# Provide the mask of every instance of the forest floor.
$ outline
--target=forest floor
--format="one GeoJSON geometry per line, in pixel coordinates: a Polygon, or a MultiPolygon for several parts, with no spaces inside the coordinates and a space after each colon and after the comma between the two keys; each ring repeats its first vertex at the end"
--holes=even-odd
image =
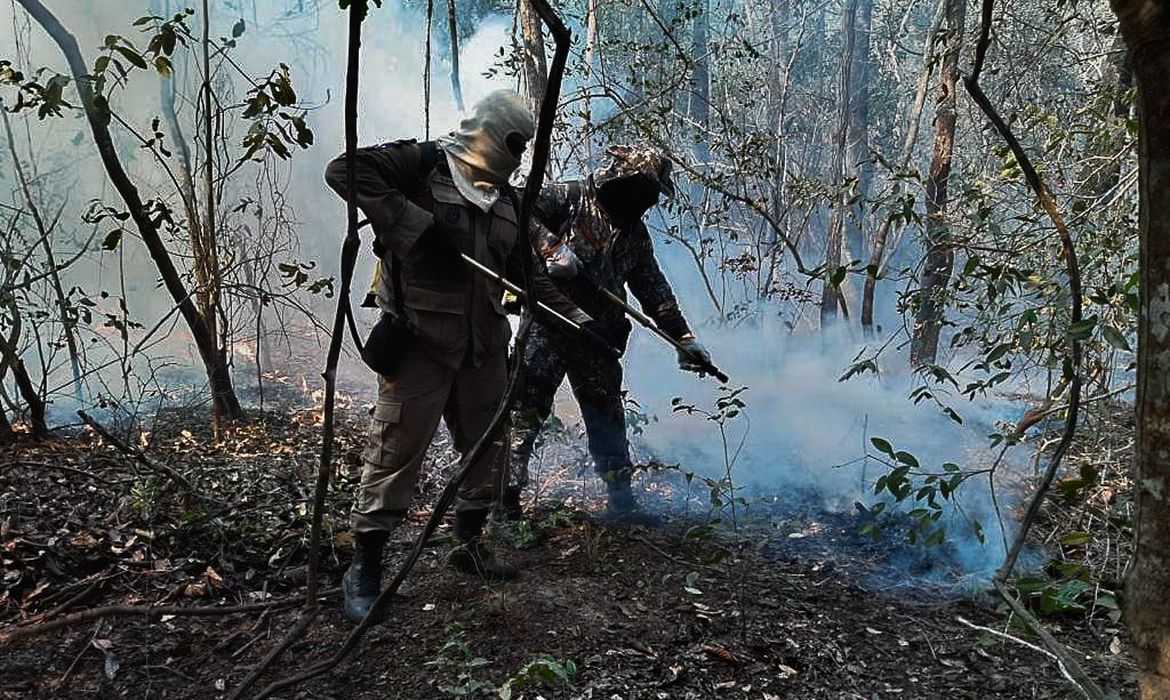
{"type": "MultiPolygon", "coordinates": [[[[951,581],[929,580],[899,563],[904,546],[859,536],[854,515],[824,512],[811,503],[749,508],[736,529],[695,538],[697,516],[670,508],[663,526],[649,530],[604,523],[596,485],[567,464],[525,524],[493,533],[500,550],[524,569],[518,581],[490,586],[447,569],[443,535],[428,546],[384,624],[374,628],[335,671],[278,698],[365,698],[511,697],[516,698],[1068,698],[1080,697],[1037,645],[992,596],[951,581]]],[[[267,402],[284,407],[229,429],[217,443],[192,411],[161,414],[137,446],[195,483],[194,494],[86,431],[47,444],[22,443],[0,455],[0,698],[215,698],[231,691],[297,621],[292,606],[212,616],[110,616],[84,620],[20,639],[5,639],[100,606],[147,604],[223,606],[288,600],[303,594],[307,517],[320,440],[320,411],[290,382],[271,391],[267,402]]],[[[1095,606],[1043,616],[1047,629],[1077,652],[1091,676],[1122,698],[1134,694],[1133,666],[1123,628],[1108,611],[1095,606]]],[[[346,514],[366,425],[360,400],[344,395],[340,404],[337,489],[330,499],[320,581],[336,587],[349,555],[346,514]]],[[[334,652],[349,629],[334,591],[305,637],[293,646],[255,688],[307,667],[334,652]]],[[[445,477],[445,445],[439,443],[409,520],[390,545],[388,570],[406,555],[445,477]]],[[[1056,509],[1038,531],[1038,538],[1059,539],[1071,515],[1056,509]]],[[[642,483],[649,496],[678,486],[678,473],[649,474],[642,483]]],[[[579,447],[566,450],[563,461],[578,460],[579,447]]]]}

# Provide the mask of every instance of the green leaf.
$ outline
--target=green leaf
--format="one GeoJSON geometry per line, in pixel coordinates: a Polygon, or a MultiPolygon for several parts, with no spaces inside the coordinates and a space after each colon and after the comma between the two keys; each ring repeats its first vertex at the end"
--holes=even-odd
{"type": "Polygon", "coordinates": [[[939,528],[931,533],[924,542],[924,547],[929,548],[940,545],[945,539],[945,528],[939,528]]]}
{"type": "Polygon", "coordinates": [[[1102,594],[1097,597],[1096,600],[1097,605],[1113,610],[1119,610],[1119,605],[1114,597],[1106,594],[1102,594]]]}
{"type": "Polygon", "coordinates": [[[1073,546],[1077,546],[1087,544],[1092,540],[1092,536],[1089,532],[1077,531],[1066,534],[1060,538],[1060,543],[1064,545],[1073,546]]]}
{"type": "Polygon", "coordinates": [[[1112,346],[1117,349],[1127,351],[1132,351],[1131,347],[1123,334],[1116,328],[1110,325],[1102,325],[1102,332],[1104,339],[1112,346]]]}
{"type": "Polygon", "coordinates": [[[920,465],[916,457],[911,453],[904,451],[898,451],[894,456],[897,461],[910,467],[916,469],[920,467],[920,465]]]}
{"type": "Polygon", "coordinates": [[[833,272],[830,280],[830,284],[835,287],[840,285],[844,280],[847,274],[847,269],[842,266],[838,266],[833,272]]]}
{"type": "Polygon", "coordinates": [[[1026,577],[1015,580],[1015,586],[1019,593],[1026,595],[1040,592],[1048,587],[1048,582],[1043,579],[1031,577],[1026,577]]]}
{"type": "Polygon", "coordinates": [[[1011,344],[1004,343],[1006,344],[1001,344],[992,349],[988,354],[986,358],[986,363],[990,365],[1003,358],[1011,349],[1011,344]]]}
{"type": "Polygon", "coordinates": [[[1097,316],[1095,315],[1076,323],[1070,324],[1067,333],[1070,339],[1076,341],[1080,341],[1088,339],[1097,323],[1097,316]]]}
{"type": "Polygon", "coordinates": [[[143,57],[134,49],[124,46],[114,46],[113,49],[121,54],[128,61],[137,68],[146,69],[148,65],[143,57]]]}
{"type": "Polygon", "coordinates": [[[111,251],[116,249],[121,239],[123,233],[122,229],[114,229],[107,234],[103,241],[102,245],[102,249],[111,251]]]}
{"type": "Polygon", "coordinates": [[[871,437],[870,441],[873,446],[881,452],[892,457],[894,456],[894,451],[890,442],[880,437],[871,437]]]}

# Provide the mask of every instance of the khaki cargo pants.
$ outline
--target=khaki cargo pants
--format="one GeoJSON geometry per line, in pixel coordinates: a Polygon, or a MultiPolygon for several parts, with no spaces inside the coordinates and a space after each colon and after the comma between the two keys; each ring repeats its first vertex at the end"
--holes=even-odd
{"type": "MultiPolygon", "coordinates": [[[[507,378],[506,349],[483,359],[478,368],[468,359],[457,369],[438,362],[424,344],[418,344],[407,354],[394,378],[379,377],[378,399],[373,411],[363,462],[361,482],[352,513],[354,532],[389,530],[401,522],[410,504],[422,465],[441,418],[445,421],[458,453],[466,454],[486,429],[505,390],[507,378]]],[[[505,430],[473,466],[461,487],[454,508],[459,511],[489,508],[498,493],[508,456],[508,436],[505,430]]]]}

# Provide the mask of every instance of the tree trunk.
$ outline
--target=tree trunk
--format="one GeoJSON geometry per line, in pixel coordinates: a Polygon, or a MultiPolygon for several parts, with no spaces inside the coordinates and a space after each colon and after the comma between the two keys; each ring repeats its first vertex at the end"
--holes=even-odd
{"type": "Polygon", "coordinates": [[[234,420],[242,416],[242,410],[233,391],[225,396],[221,387],[231,387],[226,338],[221,341],[218,323],[221,312],[221,280],[222,270],[219,264],[216,210],[218,203],[215,188],[215,120],[210,55],[211,47],[209,1],[203,0],[203,15],[202,60],[204,76],[203,92],[203,125],[205,148],[204,180],[205,194],[204,259],[194,261],[196,270],[202,269],[202,286],[206,285],[204,303],[199,311],[213,346],[213,363],[211,387],[213,395],[213,419],[217,436],[224,419],[234,420]]]}
{"type": "Polygon", "coordinates": [[[1138,91],[1140,229],[1139,233],[1140,309],[1138,330],[1136,472],[1136,545],[1126,578],[1125,612],[1139,671],[1139,693],[1142,700],[1159,700],[1170,697],[1170,598],[1165,594],[1170,588],[1170,419],[1170,285],[1170,94],[1164,89],[1170,79],[1170,11],[1163,3],[1152,0],[1111,0],[1132,55],[1132,64],[1138,91]]]}
{"type": "Polygon", "coordinates": [[[855,179],[854,203],[849,208],[849,214],[845,220],[845,239],[851,259],[864,259],[865,245],[862,226],[866,200],[869,195],[873,169],[870,151],[868,130],[869,124],[871,59],[870,55],[873,0],[857,0],[851,30],[853,36],[849,76],[848,145],[846,155],[846,176],[855,179]]]}
{"type": "Polygon", "coordinates": [[[913,367],[935,362],[945,305],[945,295],[952,271],[954,255],[947,216],[948,182],[951,171],[957,115],[956,106],[956,85],[958,74],[958,60],[963,41],[966,0],[947,0],[945,27],[938,99],[936,107],[935,134],[930,167],[926,187],[926,240],[927,252],[918,295],[919,304],[912,335],[910,362],[913,367]]]}
{"type": "Polygon", "coordinates": [[[434,9],[434,0],[426,0],[424,54],[424,65],[422,74],[423,82],[424,139],[429,141],[431,137],[430,133],[431,123],[431,74],[432,52],[432,32],[434,9]]]}
{"type": "Polygon", "coordinates": [[[453,95],[457,109],[462,112],[464,108],[459,65],[459,44],[456,0],[447,0],[447,20],[450,46],[451,66],[450,77],[453,95]]]}
{"type": "Polygon", "coordinates": [[[3,406],[0,404],[0,445],[5,445],[13,443],[16,438],[16,434],[8,418],[3,406]]]}
{"type": "Polygon", "coordinates": [[[846,282],[838,274],[842,264],[843,231],[848,214],[846,210],[848,198],[846,165],[851,108],[853,55],[855,51],[855,21],[859,0],[846,0],[841,12],[841,34],[843,42],[843,54],[839,86],[840,104],[838,127],[834,141],[829,182],[835,191],[826,241],[824,264],[824,277],[820,313],[821,327],[825,328],[835,320],[839,303],[843,306],[841,285],[846,282]]]}
{"type": "Polygon", "coordinates": [[[710,5],[709,0],[700,0],[696,10],[697,14],[693,21],[691,55],[693,63],[692,88],[689,101],[688,112],[695,134],[695,144],[696,156],[700,162],[706,162],[709,157],[709,142],[710,82],[708,32],[710,5]]]}
{"type": "MultiPolygon", "coordinates": [[[[770,182],[770,211],[773,221],[782,225],[786,218],[785,194],[787,179],[787,141],[784,131],[787,112],[787,101],[791,80],[791,66],[788,54],[788,40],[785,22],[789,14],[789,4],[787,0],[771,0],[768,5],[770,20],[767,26],[771,32],[768,90],[768,124],[773,130],[775,145],[770,182]]],[[[772,293],[780,256],[783,248],[775,227],[769,226],[766,250],[766,260],[761,261],[765,276],[756,292],[760,298],[768,298],[772,293]]]]}
{"type": "Polygon", "coordinates": [[[205,368],[215,403],[220,404],[226,417],[236,417],[242,412],[232,384],[225,356],[218,352],[216,337],[209,333],[202,317],[185,286],[155,223],[150,217],[136,187],[127,174],[118,155],[108,128],[110,116],[103,100],[100,104],[96,99],[87,67],[75,38],[39,0],[18,0],[20,4],[56,43],[67,61],[104,167],[114,187],[122,198],[137,229],[158,269],[164,285],[171,296],[191,333],[205,368]]]}
{"type": "Polygon", "coordinates": [[[19,354],[18,349],[22,323],[20,313],[14,297],[9,298],[12,317],[12,327],[8,337],[0,336],[0,382],[10,369],[19,393],[27,405],[28,419],[34,437],[43,438],[50,436],[46,419],[46,404],[36,389],[19,354]]]}
{"type": "Polygon", "coordinates": [[[599,32],[599,24],[598,20],[599,4],[598,0],[586,0],[586,32],[583,50],[583,60],[585,71],[586,88],[582,91],[584,95],[585,133],[589,135],[585,140],[587,163],[588,171],[593,171],[597,165],[594,144],[592,114],[592,103],[588,86],[594,75],[598,74],[599,57],[597,51],[599,32]]]}
{"type": "MultiPolygon", "coordinates": [[[[939,0],[937,9],[926,38],[923,53],[923,66],[920,72],[915,98],[906,122],[906,131],[899,156],[898,166],[902,171],[908,167],[914,152],[934,62],[934,50],[944,17],[948,0],[939,0]]],[[[877,281],[886,263],[886,247],[889,233],[893,223],[893,216],[887,216],[882,221],[874,237],[873,247],[864,285],[860,323],[866,333],[872,332],[874,321],[873,308],[877,281]]],[[[895,200],[902,191],[901,180],[894,182],[893,195],[895,200]]]]}
{"type": "Polygon", "coordinates": [[[547,66],[541,20],[530,0],[519,0],[518,8],[523,44],[523,74],[525,86],[534,115],[538,114],[547,86],[547,66]]]}

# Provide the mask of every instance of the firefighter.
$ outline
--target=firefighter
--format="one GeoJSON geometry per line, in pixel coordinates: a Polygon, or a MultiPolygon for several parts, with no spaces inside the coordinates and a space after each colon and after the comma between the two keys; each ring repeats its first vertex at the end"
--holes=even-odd
{"type": "MultiPolygon", "coordinates": [[[[335,158],[326,169],[326,183],[344,198],[352,197],[371,222],[380,261],[375,297],[386,325],[410,329],[403,333],[372,334],[365,350],[379,369],[377,401],[372,412],[359,487],[352,513],[356,552],[343,580],[346,615],[356,623],[366,616],[381,588],[383,550],[390,532],[404,520],[425,455],[442,418],[459,452],[464,455],[484,433],[505,390],[507,348],[511,333],[500,289],[482,277],[470,274],[460,254],[466,254],[515,282],[523,278],[515,195],[507,184],[535,130],[532,115],[518,94],[497,90],[475,105],[456,130],[434,142],[399,141],[357,150],[354,162],[355,190],[348,191],[346,157],[335,158]],[[392,366],[384,369],[377,362],[393,357],[392,366]]],[[[458,570],[492,580],[509,580],[517,575],[516,567],[497,558],[480,536],[507,462],[507,431],[472,465],[454,507],[454,532],[460,544],[448,554],[448,563],[458,570]]],[[[574,322],[597,326],[537,269],[535,273],[537,297],[574,322]]]]}
{"type": "MultiPolygon", "coordinates": [[[[606,164],[584,180],[550,184],[541,192],[530,231],[536,251],[560,289],[605,329],[608,339],[623,350],[632,326],[624,314],[600,289],[607,289],[624,299],[627,287],[656,325],[686,348],[678,353],[679,369],[700,373],[711,358],[692,333],[657,262],[650,235],[641,217],[663,197],[674,196],[670,160],[651,147],[616,145],[608,148],[606,164]]],[[[525,383],[513,416],[513,440],[508,479],[496,511],[509,520],[522,517],[521,494],[528,481],[528,466],[540,429],[550,414],[556,391],[566,376],[581,410],[594,468],[607,486],[609,517],[628,523],[650,523],[654,519],[642,509],[631,489],[632,466],[626,434],[620,360],[604,355],[536,319],[525,353],[525,383]]]]}

